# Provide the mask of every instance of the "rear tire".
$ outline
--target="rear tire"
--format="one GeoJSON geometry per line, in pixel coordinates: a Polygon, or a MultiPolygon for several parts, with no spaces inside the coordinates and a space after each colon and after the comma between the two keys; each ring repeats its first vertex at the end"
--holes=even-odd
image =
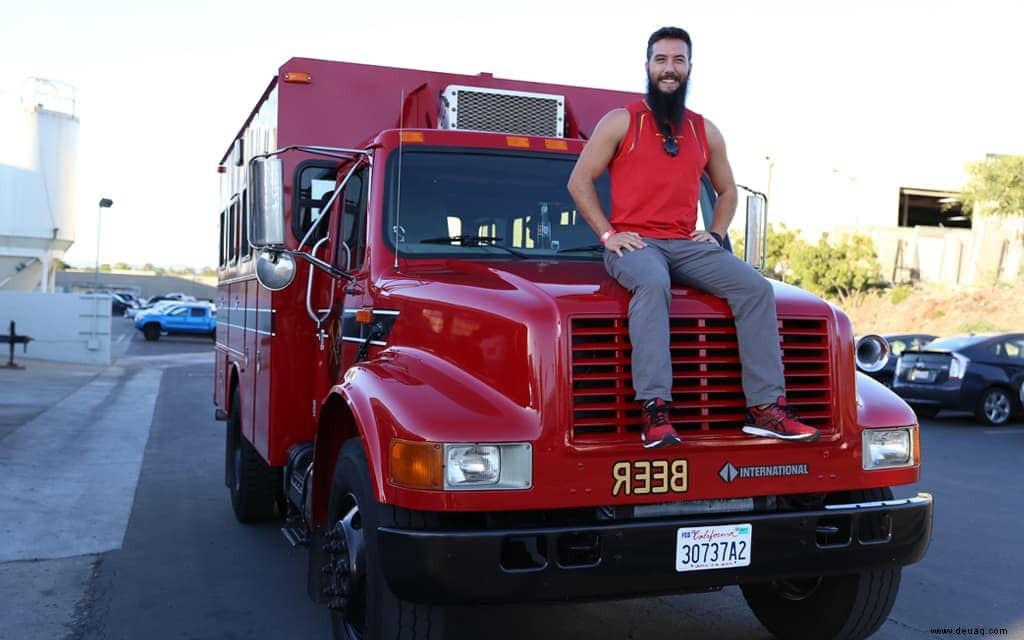
{"type": "Polygon", "coordinates": [[[989,425],[1000,426],[1007,424],[1013,415],[1014,409],[1014,402],[1007,390],[999,387],[991,387],[983,393],[976,408],[975,414],[979,421],[989,425]]]}
{"type": "Polygon", "coordinates": [[[144,336],[147,341],[158,341],[161,335],[161,329],[159,324],[153,323],[144,325],[143,332],[144,336]]]}
{"type": "Polygon", "coordinates": [[[334,640],[440,640],[444,633],[444,611],[441,607],[407,602],[398,598],[386,584],[379,555],[377,533],[378,527],[409,525],[405,522],[399,522],[401,509],[378,503],[375,498],[361,439],[355,438],[346,442],[340,450],[333,477],[329,505],[329,519],[328,546],[332,547],[325,570],[334,640]]]}
{"type": "MultiPolygon", "coordinates": [[[[900,583],[901,568],[876,570],[847,575],[788,580],[778,580],[762,583],[741,585],[742,592],[753,613],[769,631],[781,640],[858,640],[869,637],[885,622],[894,604],[900,583]]],[[[892,499],[892,491],[886,488],[850,492],[841,497],[843,501],[856,502],[892,499]]]]}
{"type": "Polygon", "coordinates": [[[226,432],[226,481],[229,488],[233,512],[237,520],[242,523],[253,523],[268,520],[274,517],[277,504],[278,486],[277,475],[241,433],[240,402],[238,390],[232,392],[226,432]]]}

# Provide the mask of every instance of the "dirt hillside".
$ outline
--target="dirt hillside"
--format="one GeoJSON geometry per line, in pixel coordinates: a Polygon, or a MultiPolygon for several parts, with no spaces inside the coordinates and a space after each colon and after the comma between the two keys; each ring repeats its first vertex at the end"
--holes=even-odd
{"type": "Polygon", "coordinates": [[[850,316],[856,334],[875,333],[879,334],[911,332],[929,333],[942,336],[970,333],[1024,331],[1024,282],[1014,285],[998,285],[990,287],[955,288],[933,285],[901,286],[879,293],[861,294],[842,300],[831,300],[850,316]]]}

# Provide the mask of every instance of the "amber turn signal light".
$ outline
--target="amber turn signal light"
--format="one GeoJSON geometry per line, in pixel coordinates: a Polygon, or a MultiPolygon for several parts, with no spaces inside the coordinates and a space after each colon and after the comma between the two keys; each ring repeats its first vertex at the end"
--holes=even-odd
{"type": "Polygon", "coordinates": [[[420,489],[441,490],[443,486],[443,445],[438,443],[396,439],[392,441],[390,453],[390,477],[393,484],[406,487],[420,489]]]}

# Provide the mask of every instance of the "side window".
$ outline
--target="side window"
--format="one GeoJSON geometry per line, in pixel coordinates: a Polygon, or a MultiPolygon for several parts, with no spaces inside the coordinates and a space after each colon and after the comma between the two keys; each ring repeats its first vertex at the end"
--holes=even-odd
{"type": "Polygon", "coordinates": [[[340,236],[352,254],[349,262],[344,248],[338,243],[336,255],[336,263],[343,267],[348,263],[353,270],[361,268],[365,256],[366,240],[367,179],[368,175],[367,167],[363,167],[355,172],[348,180],[341,198],[341,218],[342,230],[340,236]]]}
{"type": "Polygon", "coordinates": [[[219,240],[219,259],[218,263],[220,267],[225,267],[227,262],[225,249],[227,236],[226,229],[226,211],[221,211],[219,215],[219,229],[220,233],[219,240]]]}
{"type": "MultiPolygon", "coordinates": [[[[296,170],[295,188],[293,200],[291,224],[293,233],[298,240],[302,240],[315,222],[320,219],[322,207],[335,185],[338,164],[319,160],[301,163],[296,170]]],[[[327,232],[326,223],[321,223],[307,241],[307,244],[312,245],[325,236],[327,232]]]]}
{"type": "Polygon", "coordinates": [[[180,317],[184,317],[188,309],[184,307],[176,307],[172,309],[166,314],[169,316],[180,317]]]}
{"type": "Polygon", "coordinates": [[[241,218],[239,232],[240,236],[239,249],[241,255],[243,259],[249,259],[251,256],[251,251],[248,242],[248,220],[247,197],[247,189],[243,189],[241,197],[241,202],[240,206],[241,218]]]}
{"type": "Polygon", "coordinates": [[[190,308],[190,317],[204,317],[205,315],[204,309],[198,307],[190,308]]]}
{"type": "Polygon", "coordinates": [[[1003,344],[1003,351],[1006,357],[1012,359],[1024,361],[1024,339],[1019,340],[1010,340],[1003,344]]]}
{"type": "Polygon", "coordinates": [[[227,246],[227,255],[229,264],[233,264],[237,261],[238,253],[237,237],[238,215],[238,211],[239,207],[237,198],[232,201],[229,210],[229,216],[227,246]]]}

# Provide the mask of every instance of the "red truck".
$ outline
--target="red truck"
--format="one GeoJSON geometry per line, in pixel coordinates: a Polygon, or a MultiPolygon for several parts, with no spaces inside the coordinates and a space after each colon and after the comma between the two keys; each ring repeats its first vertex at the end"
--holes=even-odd
{"type": "MultiPolygon", "coordinates": [[[[245,523],[278,518],[290,543],[309,546],[308,595],[329,608],[335,638],[434,639],[445,635],[445,604],[609,599],[710,590],[738,584],[756,616],[778,637],[863,638],[883,624],[896,596],[902,566],[923,558],[930,540],[933,501],[928,493],[895,499],[891,488],[920,479],[919,432],[913,412],[886,388],[855,370],[878,364],[886,344],[873,336],[856,343],[845,313],[805,291],[777,282],[775,289],[789,403],[822,434],[814,445],[756,438],[741,433],[745,413],[734,323],[724,301],[696,290],[675,288],[671,308],[674,416],[683,445],[647,451],[639,441],[640,416],[631,388],[626,311],[630,295],[604,272],[598,240],[575,209],[565,184],[577,156],[601,115],[638,98],[626,92],[296,58],[282,65],[222,158],[221,252],[214,398],[218,417],[227,421],[225,476],[236,518],[245,523]]],[[[763,201],[749,199],[747,247],[755,253],[764,240],[763,201]]],[[[705,180],[700,210],[709,217],[716,195],[705,180]]]]}

